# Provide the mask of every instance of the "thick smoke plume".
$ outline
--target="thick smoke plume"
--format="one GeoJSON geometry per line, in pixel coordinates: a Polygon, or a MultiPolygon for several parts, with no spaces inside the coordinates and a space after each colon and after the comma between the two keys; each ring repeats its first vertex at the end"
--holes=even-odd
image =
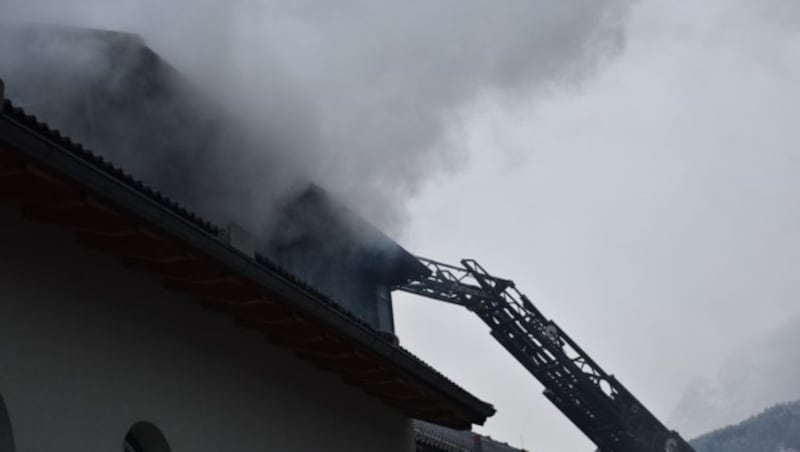
{"type": "MultiPolygon", "coordinates": [[[[621,47],[628,0],[552,0],[499,2],[471,0],[414,1],[410,2],[238,0],[229,3],[207,0],[117,0],[0,0],[3,20],[82,26],[136,33],[216,102],[220,102],[252,135],[235,145],[249,149],[246,158],[213,161],[217,170],[235,180],[236,190],[220,190],[221,198],[214,201],[234,212],[253,212],[255,217],[238,218],[252,227],[261,227],[269,204],[302,180],[313,180],[342,197],[347,204],[385,229],[397,233],[403,224],[404,201],[417,193],[425,181],[459,167],[467,157],[460,152],[456,126],[460,110],[486,95],[517,100],[585,78],[601,60],[615,54],[621,47]]],[[[148,158],[126,159],[147,164],[148,158]]],[[[15,87],[7,88],[13,99],[15,87]]]]}

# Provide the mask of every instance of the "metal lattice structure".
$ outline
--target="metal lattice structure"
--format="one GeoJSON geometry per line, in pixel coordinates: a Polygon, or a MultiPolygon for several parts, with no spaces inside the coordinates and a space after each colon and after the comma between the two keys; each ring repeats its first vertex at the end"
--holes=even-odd
{"type": "Polygon", "coordinates": [[[513,281],[492,276],[474,260],[461,260],[461,267],[418,258],[431,271],[426,278],[408,283],[396,289],[466,307],[478,315],[491,329],[491,334],[545,387],[544,395],[554,404],[603,452],[694,452],[693,448],[676,432],[668,429],[612,375],[607,374],[556,324],[544,316],[523,293],[517,290],[513,281]]]}

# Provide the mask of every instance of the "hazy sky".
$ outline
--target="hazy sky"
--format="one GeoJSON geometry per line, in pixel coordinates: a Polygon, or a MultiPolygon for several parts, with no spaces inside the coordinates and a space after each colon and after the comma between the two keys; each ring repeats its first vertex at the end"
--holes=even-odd
{"type": "MultiPolygon", "coordinates": [[[[637,1],[629,12],[626,0],[455,1],[391,3],[306,1],[0,0],[0,9],[28,19],[129,30],[143,34],[147,42],[206,87],[252,112],[280,118],[308,149],[296,157],[314,167],[310,172],[418,254],[449,262],[474,257],[498,276],[510,278],[609,372],[615,375],[661,419],[666,419],[696,377],[713,377],[732,352],[799,315],[800,281],[795,275],[800,255],[800,220],[797,142],[800,134],[800,4],[793,0],[637,1]]],[[[542,387],[496,344],[476,316],[452,306],[398,294],[395,313],[402,343],[467,389],[495,404],[499,411],[482,431],[537,451],[594,450],[587,440],[541,395],[542,387]]]]}
{"type": "MultiPolygon", "coordinates": [[[[461,110],[485,92],[515,99],[587,78],[596,65],[617,54],[624,41],[624,27],[629,0],[516,0],[501,2],[481,0],[452,0],[392,2],[307,0],[79,0],[0,0],[1,21],[7,19],[86,26],[139,33],[146,42],[226,107],[240,114],[257,134],[265,129],[284,136],[268,138],[292,146],[279,146],[303,172],[391,232],[400,232],[406,221],[406,201],[417,194],[428,178],[463,166],[465,146],[460,137],[445,136],[461,110]]],[[[265,190],[265,181],[250,177],[239,182],[253,186],[252,191],[265,190]]]]}
{"type": "MultiPolygon", "coordinates": [[[[600,70],[595,78],[571,90],[556,90],[546,100],[506,102],[488,98],[472,106],[455,133],[467,135],[472,162],[466,171],[432,183],[413,203],[411,228],[404,243],[417,253],[453,263],[463,257],[476,258],[495,274],[510,278],[609,372],[614,374],[659,417],[666,420],[686,388],[698,376],[712,377],[729,354],[800,314],[798,267],[800,260],[800,153],[796,147],[800,139],[800,4],[789,0],[677,2],[666,0],[643,0],[632,10],[624,52],[600,70]]],[[[496,404],[499,413],[487,423],[486,432],[535,450],[592,450],[591,446],[540,393],[542,387],[496,345],[481,322],[471,314],[433,301],[397,296],[397,321],[403,342],[466,387],[496,404]]]]}

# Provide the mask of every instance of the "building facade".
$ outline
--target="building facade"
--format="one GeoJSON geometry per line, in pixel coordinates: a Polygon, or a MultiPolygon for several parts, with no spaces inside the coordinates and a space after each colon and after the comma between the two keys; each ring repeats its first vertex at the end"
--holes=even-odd
{"type": "MultiPolygon", "coordinates": [[[[411,448],[410,418],[342,381],[338,375],[322,370],[264,339],[262,334],[235,326],[233,320],[201,306],[188,296],[167,292],[153,276],[125,271],[113,257],[80,248],[69,233],[24,220],[15,207],[4,203],[0,210],[2,258],[0,262],[0,387],[18,451],[86,451],[119,450],[126,435],[136,424],[145,422],[159,429],[173,451],[312,451],[335,450],[408,452],[411,448]]],[[[147,451],[146,437],[139,439],[147,451]]]]}
{"type": "Polygon", "coordinates": [[[12,452],[119,450],[134,452],[191,451],[410,451],[415,448],[412,418],[463,429],[483,422],[495,411],[410,354],[394,340],[245,245],[250,241],[216,226],[181,207],[13,105],[5,96],[0,82],[0,225],[0,400],[0,450],[12,452]]]}

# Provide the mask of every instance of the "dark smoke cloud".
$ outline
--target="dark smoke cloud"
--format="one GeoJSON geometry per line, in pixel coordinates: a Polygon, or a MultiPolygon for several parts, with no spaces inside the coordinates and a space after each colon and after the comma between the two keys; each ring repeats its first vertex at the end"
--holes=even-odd
{"type": "MultiPolygon", "coordinates": [[[[471,0],[414,1],[410,2],[239,0],[235,2],[135,0],[0,0],[3,18],[128,31],[142,35],[146,42],[229,110],[253,132],[251,152],[271,154],[225,162],[220,171],[232,173],[250,200],[242,210],[253,210],[275,198],[274,192],[295,185],[291,180],[310,178],[339,195],[352,207],[389,231],[397,232],[403,226],[404,202],[417,193],[426,180],[457,168],[465,158],[453,131],[460,109],[486,95],[516,100],[586,78],[600,62],[620,50],[629,0],[552,0],[499,2],[471,0]],[[278,188],[257,169],[275,162],[292,170],[264,173],[281,180],[278,188]]],[[[257,227],[262,218],[243,220],[257,227]]]]}

